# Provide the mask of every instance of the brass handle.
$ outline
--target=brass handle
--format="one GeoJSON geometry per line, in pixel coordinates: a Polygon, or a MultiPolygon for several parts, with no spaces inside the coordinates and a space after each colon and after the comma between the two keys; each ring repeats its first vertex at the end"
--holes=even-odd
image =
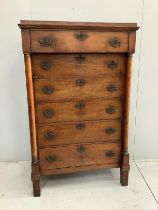
{"type": "Polygon", "coordinates": [[[112,69],[113,70],[117,68],[118,65],[119,64],[114,61],[110,61],[112,62],[107,63],[108,68],[112,69]]]}
{"type": "Polygon", "coordinates": [[[44,117],[48,118],[52,118],[54,114],[54,111],[51,109],[47,109],[49,110],[45,110],[44,113],[43,111],[44,117]]]}
{"type": "Polygon", "coordinates": [[[110,40],[110,45],[115,48],[120,47],[121,43],[119,39],[116,37],[110,40]]]}
{"type": "Polygon", "coordinates": [[[76,126],[76,128],[81,130],[85,129],[86,125],[83,123],[77,123],[76,126]]]}
{"type": "Polygon", "coordinates": [[[107,91],[111,92],[115,92],[117,89],[117,87],[113,84],[109,84],[109,86],[108,84],[106,88],[107,90],[107,91]]]}
{"type": "Polygon", "coordinates": [[[78,40],[83,41],[87,39],[88,37],[88,35],[84,32],[79,32],[75,34],[75,36],[78,40]]]}
{"type": "Polygon", "coordinates": [[[80,79],[76,80],[76,85],[79,86],[84,86],[86,83],[87,82],[83,79],[80,79]]]}
{"type": "Polygon", "coordinates": [[[84,145],[79,145],[81,146],[77,147],[77,151],[81,153],[85,152],[86,148],[84,145]]]}
{"type": "Polygon", "coordinates": [[[86,58],[84,55],[80,54],[76,56],[75,57],[76,61],[81,64],[82,62],[83,64],[86,58]]]}
{"type": "Polygon", "coordinates": [[[115,129],[111,127],[107,128],[105,130],[107,134],[113,134],[115,131],[115,129]]]}
{"type": "Polygon", "coordinates": [[[40,45],[43,47],[51,47],[52,45],[52,39],[48,38],[44,38],[40,40],[39,41],[40,45]]]}
{"type": "Polygon", "coordinates": [[[44,94],[52,94],[54,91],[54,87],[49,86],[45,86],[45,88],[44,86],[42,90],[44,94]]]}
{"type": "Polygon", "coordinates": [[[53,140],[55,138],[55,134],[51,131],[47,131],[45,134],[46,141],[47,140],[53,140]]]}
{"type": "Polygon", "coordinates": [[[105,156],[110,158],[114,156],[116,154],[111,150],[105,152],[105,156]]]}
{"type": "Polygon", "coordinates": [[[76,104],[76,108],[81,110],[81,109],[85,108],[86,105],[84,101],[81,101],[76,104]]]}
{"type": "Polygon", "coordinates": [[[52,66],[52,64],[48,62],[43,62],[41,65],[42,68],[46,71],[50,70],[52,66]]]}
{"type": "Polygon", "coordinates": [[[46,161],[50,162],[54,162],[56,160],[56,156],[54,155],[50,155],[46,156],[46,161]]]}
{"type": "Polygon", "coordinates": [[[111,114],[115,113],[116,109],[114,106],[110,106],[106,108],[106,112],[109,114],[111,114]]]}

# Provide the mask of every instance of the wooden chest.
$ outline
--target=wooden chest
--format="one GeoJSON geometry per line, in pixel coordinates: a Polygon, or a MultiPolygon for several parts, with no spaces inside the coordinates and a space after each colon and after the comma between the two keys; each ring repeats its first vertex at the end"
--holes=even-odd
{"type": "Polygon", "coordinates": [[[128,146],[128,121],[131,67],[132,54],[135,50],[135,41],[137,24],[133,23],[115,24],[107,23],[57,22],[51,21],[21,21],[19,25],[22,31],[22,44],[25,61],[29,113],[32,156],[32,177],[34,196],[40,196],[40,176],[106,168],[120,168],[120,181],[123,186],[128,184],[129,161],[128,146]]]}

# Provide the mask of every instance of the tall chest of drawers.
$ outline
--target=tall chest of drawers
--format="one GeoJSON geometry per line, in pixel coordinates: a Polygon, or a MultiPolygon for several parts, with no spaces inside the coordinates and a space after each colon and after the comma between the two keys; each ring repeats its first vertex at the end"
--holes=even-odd
{"type": "Polygon", "coordinates": [[[32,177],[34,196],[40,196],[40,176],[45,175],[68,173],[97,169],[112,168],[120,168],[120,183],[124,186],[128,185],[129,162],[128,145],[128,120],[131,70],[132,55],[135,50],[135,41],[137,26],[135,23],[102,23],[39,21],[26,21],[22,20],[19,25],[22,33],[22,44],[25,62],[25,68],[27,87],[29,113],[32,159],[32,177]]]}

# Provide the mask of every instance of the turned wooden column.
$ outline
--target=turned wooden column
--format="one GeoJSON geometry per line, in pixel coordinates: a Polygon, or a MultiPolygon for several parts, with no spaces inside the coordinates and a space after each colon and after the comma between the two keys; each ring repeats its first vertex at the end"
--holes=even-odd
{"type": "Polygon", "coordinates": [[[32,158],[32,172],[31,177],[33,184],[34,197],[35,196],[40,196],[40,176],[38,164],[38,160],[37,145],[36,129],[35,118],[35,112],[34,93],[33,88],[32,73],[31,60],[31,56],[29,53],[25,53],[24,55],[25,63],[26,84],[27,88],[28,108],[29,114],[30,135],[31,150],[32,158]]]}

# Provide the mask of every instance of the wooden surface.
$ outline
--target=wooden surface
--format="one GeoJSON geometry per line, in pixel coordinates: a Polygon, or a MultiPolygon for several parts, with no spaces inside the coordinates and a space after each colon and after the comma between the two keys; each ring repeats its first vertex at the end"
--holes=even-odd
{"type": "Polygon", "coordinates": [[[40,103],[36,104],[36,119],[37,123],[42,123],[63,122],[76,121],[91,120],[110,119],[114,119],[122,117],[121,116],[122,110],[121,103],[120,99],[102,100],[104,99],[97,99],[95,100],[74,101],[57,102],[51,103],[40,103]],[[52,117],[48,118],[45,117],[44,114],[47,110],[52,110],[54,114],[53,115],[52,117]],[[106,108],[107,109],[111,107],[115,108],[115,112],[110,114],[106,112],[106,108]],[[76,107],[80,102],[84,104],[86,106],[80,109],[76,107]]]}
{"type": "Polygon", "coordinates": [[[55,145],[64,145],[77,143],[88,142],[107,142],[120,141],[121,139],[121,126],[120,119],[116,120],[112,120],[104,121],[106,120],[98,121],[89,121],[85,122],[85,121],[66,123],[56,123],[48,125],[40,126],[39,125],[37,131],[38,133],[38,143],[40,147],[55,145]],[[114,130],[110,134],[108,131],[110,128],[114,130]],[[50,132],[53,133],[52,138],[50,137],[49,136],[50,132]]]}
{"type": "Polygon", "coordinates": [[[78,40],[76,36],[81,32],[71,31],[43,31],[39,30],[37,31],[30,31],[31,41],[31,50],[32,52],[53,53],[53,52],[58,53],[84,53],[88,52],[92,53],[100,52],[104,53],[111,52],[123,52],[128,52],[128,41],[129,37],[128,33],[122,32],[105,32],[89,31],[83,32],[86,34],[87,38],[84,40],[78,40]],[[40,43],[40,39],[42,41],[46,38],[52,42],[51,46],[47,46],[43,47],[40,43]],[[120,46],[116,47],[111,46],[110,42],[115,38],[117,38],[120,42],[120,46]]]}
{"type": "Polygon", "coordinates": [[[121,152],[120,144],[82,144],[80,145],[75,145],[63,146],[54,148],[40,149],[39,151],[40,165],[40,169],[43,170],[48,170],[58,168],[77,167],[87,165],[93,165],[106,164],[104,163],[110,164],[115,163],[119,163],[120,159],[120,150],[121,152]],[[111,151],[115,154],[114,155],[113,157],[107,157],[105,153],[111,151]],[[49,156],[52,156],[56,159],[50,162],[45,159],[49,156]],[[85,151],[83,152],[78,151],[81,145],[85,147],[85,151]]]}
{"type": "Polygon", "coordinates": [[[56,80],[52,79],[35,79],[34,82],[35,99],[39,101],[60,100],[78,99],[83,100],[86,98],[106,98],[106,97],[110,98],[117,97],[121,97],[123,93],[123,89],[124,79],[120,76],[110,76],[112,77],[106,76],[103,77],[91,78],[87,77],[60,79],[56,80]],[[109,89],[111,86],[115,88],[114,90],[109,89]],[[52,92],[46,92],[49,88],[52,92]]]}
{"type": "Polygon", "coordinates": [[[129,162],[128,145],[128,121],[131,71],[131,55],[127,53],[133,53],[135,49],[135,32],[138,28],[136,24],[71,23],[65,22],[51,22],[21,21],[20,27],[22,28],[23,48],[24,53],[29,51],[31,55],[25,57],[26,73],[27,80],[29,84],[28,89],[28,101],[30,108],[31,130],[32,138],[33,157],[35,156],[36,162],[32,163],[32,176],[34,196],[40,196],[40,175],[47,175],[65,173],[95,169],[99,168],[120,167],[120,181],[123,186],[128,185],[129,162]]]}
{"type": "Polygon", "coordinates": [[[124,54],[87,54],[83,53],[85,54],[32,54],[31,59],[32,57],[32,66],[33,76],[36,78],[40,78],[42,77],[55,79],[56,78],[75,77],[79,77],[83,76],[90,77],[109,75],[111,75],[124,74],[126,66],[126,55],[124,54]],[[46,65],[46,69],[45,70],[44,65],[46,65]]]}
{"type": "Polygon", "coordinates": [[[25,29],[23,28],[36,29],[57,29],[98,29],[102,30],[119,31],[135,31],[139,29],[139,28],[137,25],[137,23],[113,23],[95,22],[77,22],[59,21],[41,21],[25,20],[21,20],[19,26],[20,28],[25,29]]]}
{"type": "Polygon", "coordinates": [[[129,120],[129,116],[130,100],[130,93],[131,79],[132,63],[132,55],[128,55],[127,62],[126,79],[126,85],[125,100],[124,117],[124,135],[123,133],[124,138],[123,143],[124,141],[124,145],[123,147],[125,152],[129,151],[128,150],[128,129],[129,123],[128,125],[129,120]]]}
{"type": "Polygon", "coordinates": [[[32,160],[33,162],[37,162],[38,157],[37,154],[37,141],[36,132],[35,115],[35,111],[34,96],[33,87],[32,74],[31,59],[29,54],[25,54],[24,56],[25,62],[25,70],[26,78],[27,94],[28,102],[29,118],[30,132],[31,144],[32,156],[32,160]]]}

